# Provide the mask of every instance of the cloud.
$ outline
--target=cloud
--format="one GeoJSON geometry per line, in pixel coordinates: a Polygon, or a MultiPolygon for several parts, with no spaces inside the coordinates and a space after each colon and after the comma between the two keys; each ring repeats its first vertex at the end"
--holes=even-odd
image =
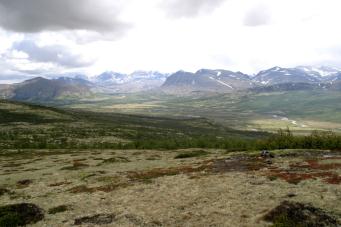
{"type": "Polygon", "coordinates": [[[25,80],[29,78],[32,78],[24,75],[4,75],[2,74],[0,78],[0,82],[3,81],[9,81],[13,80],[14,81],[21,80],[25,80]]]}
{"type": "Polygon", "coordinates": [[[246,14],[244,18],[243,24],[246,26],[250,26],[252,27],[265,25],[269,24],[271,20],[271,16],[270,11],[265,5],[259,4],[261,5],[257,5],[249,10],[246,14]]]}
{"type": "Polygon", "coordinates": [[[16,51],[26,53],[29,61],[45,63],[51,63],[59,65],[68,68],[72,68],[83,67],[91,65],[92,63],[83,59],[80,55],[70,52],[66,47],[59,45],[39,46],[34,42],[30,40],[22,40],[24,41],[17,42],[13,44],[12,51],[16,51]]]}
{"type": "Polygon", "coordinates": [[[100,32],[109,32],[120,33],[131,26],[123,22],[119,18],[119,10],[123,7],[118,5],[118,1],[98,0],[38,0],[0,0],[0,26],[7,30],[18,32],[31,33],[35,33],[43,31],[78,30],[88,30],[100,32]]]}
{"type": "Polygon", "coordinates": [[[190,17],[194,17],[202,13],[206,13],[212,11],[222,4],[225,0],[163,0],[161,4],[161,7],[166,10],[167,15],[170,17],[175,18],[190,17]]]}

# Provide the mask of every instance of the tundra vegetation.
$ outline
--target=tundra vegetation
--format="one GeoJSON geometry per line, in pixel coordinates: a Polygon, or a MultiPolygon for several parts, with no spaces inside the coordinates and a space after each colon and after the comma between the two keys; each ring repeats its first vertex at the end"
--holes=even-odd
{"type": "Polygon", "coordinates": [[[90,226],[291,226],[339,226],[341,219],[340,193],[341,175],[341,139],[339,134],[328,131],[314,131],[309,134],[296,134],[286,128],[275,133],[259,131],[255,132],[245,131],[227,127],[205,118],[179,117],[175,118],[122,113],[99,113],[73,109],[62,109],[9,101],[0,101],[0,226],[71,226],[75,225],[90,226]],[[271,154],[259,152],[266,149],[271,154]]]}

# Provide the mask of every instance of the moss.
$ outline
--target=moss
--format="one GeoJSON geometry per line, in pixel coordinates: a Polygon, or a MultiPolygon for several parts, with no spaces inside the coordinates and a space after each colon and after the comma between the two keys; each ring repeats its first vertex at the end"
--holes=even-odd
{"type": "Polygon", "coordinates": [[[294,227],[292,226],[299,227],[309,227],[305,225],[298,224],[294,221],[290,219],[287,215],[280,215],[280,216],[276,218],[273,222],[273,223],[272,227],[294,227]]]}
{"type": "Polygon", "coordinates": [[[264,221],[269,221],[273,223],[272,227],[293,227],[291,226],[299,227],[322,226],[339,226],[339,224],[335,218],[329,215],[324,211],[318,208],[313,207],[313,206],[296,202],[287,201],[283,201],[281,204],[272,210],[264,216],[264,221]]]}
{"type": "Polygon", "coordinates": [[[0,218],[0,227],[11,227],[20,226],[21,224],[20,218],[18,214],[11,213],[7,213],[9,214],[6,214],[1,217],[0,218]]]}
{"type": "Polygon", "coordinates": [[[66,205],[59,205],[61,206],[54,207],[49,209],[48,212],[50,214],[52,214],[61,213],[66,211],[70,208],[66,205]]]}
{"type": "Polygon", "coordinates": [[[175,159],[179,159],[188,158],[197,157],[204,156],[210,154],[206,151],[202,150],[198,150],[196,151],[181,153],[176,156],[175,155],[175,159]]]}
{"type": "Polygon", "coordinates": [[[0,207],[0,227],[11,227],[22,226],[35,223],[43,219],[44,217],[44,213],[42,209],[37,206],[33,204],[23,203],[19,204],[8,205],[0,207]]]}
{"type": "Polygon", "coordinates": [[[116,163],[127,163],[131,161],[128,158],[124,157],[114,157],[106,159],[101,163],[99,165],[103,164],[116,163]]]}
{"type": "Polygon", "coordinates": [[[0,196],[1,196],[5,194],[10,194],[10,191],[8,189],[4,188],[0,188],[0,196]]]}
{"type": "Polygon", "coordinates": [[[268,178],[270,181],[274,181],[278,179],[278,177],[276,176],[270,175],[272,176],[268,176],[268,178]]]}

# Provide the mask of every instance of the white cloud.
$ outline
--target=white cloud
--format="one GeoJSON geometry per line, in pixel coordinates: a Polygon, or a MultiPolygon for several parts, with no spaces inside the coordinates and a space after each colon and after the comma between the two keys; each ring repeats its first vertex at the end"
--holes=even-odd
{"type": "MultiPolygon", "coordinates": [[[[75,27],[69,26],[70,21],[61,21],[66,23],[62,31],[51,31],[50,26],[40,26],[36,34],[22,33],[26,28],[20,29],[21,33],[7,31],[0,33],[0,63],[0,72],[8,71],[7,67],[11,67],[12,72],[34,71],[39,67],[44,73],[51,72],[81,71],[93,75],[105,70],[112,70],[124,72],[129,72],[140,69],[145,70],[158,70],[166,72],[172,72],[180,69],[195,71],[200,68],[222,68],[243,71],[247,73],[254,73],[262,69],[276,65],[288,67],[299,65],[320,64],[330,64],[341,66],[339,60],[341,45],[340,15],[341,2],[337,0],[237,0],[216,1],[212,6],[206,1],[200,1],[200,5],[191,0],[174,1],[158,0],[130,0],[128,1],[119,1],[119,9],[116,5],[113,9],[119,12],[119,19],[113,14],[113,21],[120,21],[132,25],[129,29],[117,36],[102,31],[98,32],[91,24],[83,21],[83,17],[79,16],[80,25],[75,27]],[[37,49],[35,59],[30,58],[22,59],[14,59],[2,54],[13,51],[12,45],[25,39],[33,41],[40,47],[53,46],[63,46],[71,53],[69,61],[78,60],[73,58],[98,59],[91,64],[79,69],[37,60],[43,56],[37,49]],[[174,8],[176,3],[180,10],[174,8]]],[[[92,16],[102,18],[102,12],[95,12],[92,16]]],[[[101,0],[97,4],[104,4],[100,8],[109,2],[101,0]]],[[[27,29],[33,29],[31,24],[27,29]]],[[[87,2],[82,0],[77,3],[87,2]]],[[[106,14],[105,18],[111,18],[106,14]]]]}

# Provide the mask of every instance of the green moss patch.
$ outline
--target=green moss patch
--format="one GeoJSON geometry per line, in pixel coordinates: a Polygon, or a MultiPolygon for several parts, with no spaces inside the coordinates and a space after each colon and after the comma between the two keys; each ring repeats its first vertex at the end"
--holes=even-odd
{"type": "Polygon", "coordinates": [[[210,154],[206,151],[202,150],[198,150],[196,151],[186,152],[180,153],[174,157],[176,158],[174,159],[181,159],[188,158],[197,157],[204,156],[210,154]]]}
{"type": "Polygon", "coordinates": [[[294,226],[298,227],[321,226],[329,227],[336,226],[334,227],[340,226],[336,219],[332,217],[322,210],[309,205],[296,202],[284,201],[281,204],[272,210],[264,216],[264,220],[268,221],[273,223],[272,227],[290,227],[294,226]]]}
{"type": "Polygon", "coordinates": [[[25,203],[20,203],[22,204],[17,204],[2,206],[0,208],[0,227],[9,227],[24,226],[28,224],[32,224],[37,222],[43,219],[44,217],[44,211],[39,207],[33,204],[25,203]]]}
{"type": "Polygon", "coordinates": [[[50,214],[55,214],[64,212],[68,210],[70,208],[66,205],[59,205],[61,206],[54,207],[49,209],[48,212],[50,214]]]}

